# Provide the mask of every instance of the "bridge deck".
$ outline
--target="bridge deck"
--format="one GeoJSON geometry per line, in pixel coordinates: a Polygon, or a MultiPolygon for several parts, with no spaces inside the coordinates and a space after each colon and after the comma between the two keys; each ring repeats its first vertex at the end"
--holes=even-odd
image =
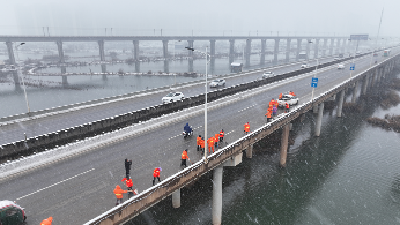
{"type": "MultiPolygon", "coordinates": [[[[29,217],[29,223],[39,223],[41,219],[53,216],[55,224],[81,224],[115,206],[115,195],[111,192],[116,185],[122,185],[121,180],[125,174],[123,159],[128,158],[133,160],[132,178],[134,183],[134,187],[142,191],[152,185],[152,173],[155,167],[162,167],[161,179],[164,179],[180,170],[180,159],[183,148],[189,149],[188,154],[192,162],[196,162],[201,158],[201,154],[196,151],[196,141],[194,137],[183,141],[181,134],[184,125],[187,121],[193,127],[195,136],[204,132],[204,116],[202,114],[186,120],[168,125],[91,152],[58,163],[9,180],[0,184],[0,199],[18,200],[19,204],[25,208],[29,217]]],[[[310,80],[309,76],[295,77],[281,83],[267,85],[265,92],[240,100],[233,104],[210,111],[208,116],[209,136],[218,132],[223,128],[226,134],[225,141],[230,143],[243,136],[243,124],[249,121],[253,130],[265,124],[266,103],[272,98],[276,98],[279,93],[294,90],[300,98],[300,104],[309,101],[311,96],[310,80]]],[[[331,88],[349,77],[349,70],[338,70],[334,67],[318,73],[319,85],[315,92],[315,96],[331,88]]],[[[369,58],[357,59],[356,73],[365,70],[369,65],[369,58]]]]}

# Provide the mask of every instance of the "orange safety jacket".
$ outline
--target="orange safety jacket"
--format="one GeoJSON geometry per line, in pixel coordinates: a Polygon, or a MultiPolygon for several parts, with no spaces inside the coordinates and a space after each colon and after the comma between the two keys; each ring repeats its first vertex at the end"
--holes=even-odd
{"type": "Polygon", "coordinates": [[[52,223],[52,219],[54,218],[50,217],[48,218],[43,220],[40,224],[41,225],[51,225],[52,223]]]}
{"type": "Polygon", "coordinates": [[[200,143],[201,147],[201,148],[205,148],[205,141],[203,140],[201,140],[201,145],[200,143]]]}
{"type": "Polygon", "coordinates": [[[207,144],[208,142],[208,147],[213,147],[214,145],[214,137],[211,137],[209,138],[207,144]]]}
{"type": "Polygon", "coordinates": [[[247,124],[245,126],[244,124],[245,132],[250,132],[250,126],[251,125],[247,124]]]}
{"type": "Polygon", "coordinates": [[[201,145],[201,137],[197,137],[197,145],[201,145]]]}
{"type": "Polygon", "coordinates": [[[132,187],[133,185],[133,181],[130,179],[123,178],[125,179],[121,180],[122,182],[125,181],[126,182],[126,186],[128,187],[132,187]]]}
{"type": "Polygon", "coordinates": [[[185,151],[183,151],[182,155],[182,159],[188,159],[187,152],[185,151]]]}
{"type": "Polygon", "coordinates": [[[220,137],[224,137],[224,132],[221,131],[220,133],[220,137]]]}
{"type": "Polygon", "coordinates": [[[215,141],[218,142],[219,134],[215,134],[215,141]]]}
{"type": "Polygon", "coordinates": [[[156,177],[154,178],[158,177],[159,179],[160,175],[160,171],[158,171],[158,167],[157,169],[156,167],[153,173],[153,177],[156,177]]]}
{"type": "Polygon", "coordinates": [[[126,191],[128,190],[124,190],[119,187],[119,185],[117,185],[113,192],[116,196],[118,198],[123,198],[123,194],[128,192],[126,191]]]}
{"type": "Polygon", "coordinates": [[[289,105],[290,104],[286,103],[286,108],[289,109],[289,105]]]}

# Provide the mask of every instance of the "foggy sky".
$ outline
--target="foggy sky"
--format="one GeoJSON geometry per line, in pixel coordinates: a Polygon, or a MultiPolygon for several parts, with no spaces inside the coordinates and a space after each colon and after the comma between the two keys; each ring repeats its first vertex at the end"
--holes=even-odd
{"type": "MultiPolygon", "coordinates": [[[[110,35],[112,27],[114,35],[155,35],[160,35],[160,30],[163,29],[163,35],[192,35],[192,30],[194,35],[256,35],[258,30],[258,35],[275,35],[279,31],[280,36],[306,35],[333,36],[342,36],[357,33],[369,33],[371,37],[376,37],[381,11],[385,8],[380,36],[400,36],[400,30],[396,28],[400,17],[399,9],[400,5],[400,0],[381,0],[377,1],[365,0],[337,0],[333,1],[319,0],[277,0],[273,1],[261,0],[249,0],[245,1],[231,0],[203,0],[199,1],[183,0],[145,0],[141,1],[131,0],[114,0],[110,1],[98,0],[12,0],[2,0],[0,27],[1,29],[0,35],[43,35],[43,27],[49,27],[50,35],[110,35]]],[[[47,28],[45,30],[47,36],[47,28]]]]}

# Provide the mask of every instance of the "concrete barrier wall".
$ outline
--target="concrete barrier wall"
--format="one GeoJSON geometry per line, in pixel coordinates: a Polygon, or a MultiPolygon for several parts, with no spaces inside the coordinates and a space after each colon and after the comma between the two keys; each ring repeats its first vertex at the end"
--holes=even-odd
{"type": "MultiPolygon", "coordinates": [[[[197,179],[201,176],[232,157],[238,154],[249,146],[272,133],[276,130],[296,119],[302,114],[312,110],[313,106],[321,103],[331,98],[342,90],[352,86],[357,81],[361,79],[367,74],[375,70],[377,66],[371,68],[350,78],[326,92],[322,93],[311,101],[298,106],[290,112],[278,115],[277,118],[251,133],[230,144],[225,148],[217,150],[208,157],[208,164],[205,163],[205,157],[198,162],[171,176],[165,180],[133,197],[116,207],[89,221],[84,225],[114,225],[121,224],[145,210],[174,192],[176,190],[183,187],[197,179]]],[[[388,60],[386,60],[378,66],[386,64],[388,60]]]]}
{"type": "MultiPolygon", "coordinates": [[[[9,157],[13,157],[34,151],[41,151],[49,149],[75,141],[98,135],[102,133],[106,133],[140,122],[146,121],[150,119],[160,117],[163,115],[182,110],[189,107],[200,105],[205,103],[205,95],[204,94],[183,99],[183,101],[164,104],[144,108],[141,110],[118,115],[98,121],[94,121],[78,126],[66,129],[62,132],[58,132],[29,138],[26,142],[23,140],[13,143],[4,144],[0,146],[0,157],[4,158],[9,157]]],[[[316,65],[312,67],[306,68],[283,74],[279,74],[273,77],[261,80],[253,81],[236,85],[232,87],[212,91],[208,93],[208,102],[212,102],[219,98],[235,94],[247,90],[257,88],[263,85],[279,81],[302,74],[308,73],[316,69],[316,65]]],[[[322,68],[330,66],[335,63],[344,61],[349,59],[341,59],[334,62],[327,62],[317,68],[322,68]]],[[[105,99],[110,100],[118,99],[119,95],[105,99]]],[[[136,92],[127,94],[128,95],[135,95],[136,92]]],[[[96,102],[101,100],[94,100],[91,102],[96,102]]],[[[141,91],[140,93],[145,93],[145,91],[141,91]]]]}

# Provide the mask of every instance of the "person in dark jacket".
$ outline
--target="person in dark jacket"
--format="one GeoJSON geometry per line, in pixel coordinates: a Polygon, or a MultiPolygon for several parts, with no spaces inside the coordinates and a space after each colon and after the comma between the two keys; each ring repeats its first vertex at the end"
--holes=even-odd
{"type": "Polygon", "coordinates": [[[125,159],[125,165],[126,175],[126,179],[129,179],[129,174],[131,169],[132,161],[132,160],[125,159]]]}

